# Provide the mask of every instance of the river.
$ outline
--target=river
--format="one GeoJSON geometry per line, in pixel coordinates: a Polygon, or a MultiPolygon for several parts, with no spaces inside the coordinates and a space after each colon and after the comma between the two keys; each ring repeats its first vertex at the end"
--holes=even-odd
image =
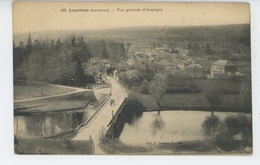
{"type": "Polygon", "coordinates": [[[90,118],[93,114],[96,111],[92,109],[84,109],[86,110],[76,111],[71,111],[55,113],[47,114],[41,114],[29,116],[14,116],[14,134],[16,137],[23,138],[39,138],[51,136],[57,134],[68,131],[72,129],[75,129],[80,123],[84,122],[90,118]]]}
{"type": "MultiPolygon", "coordinates": [[[[160,129],[155,129],[153,124],[156,118],[158,119],[157,112],[144,112],[142,117],[133,124],[126,124],[119,138],[123,143],[133,145],[154,144],[166,142],[175,142],[195,140],[203,140],[203,134],[202,125],[206,118],[206,117],[211,115],[211,112],[197,111],[161,111],[160,113],[159,120],[161,120],[163,124],[160,129]]],[[[224,112],[214,112],[214,114],[222,120],[229,115],[236,115],[242,113],[224,112]]],[[[245,114],[249,117],[251,117],[251,114],[245,114]]]]}
{"type": "MultiPolygon", "coordinates": [[[[141,118],[137,120],[133,125],[125,124],[124,128],[119,138],[123,143],[133,145],[140,145],[154,143],[171,142],[175,142],[195,140],[202,140],[203,136],[202,123],[205,121],[206,117],[211,115],[211,112],[197,111],[161,111],[159,117],[157,112],[144,112],[141,118]],[[155,129],[153,124],[156,118],[159,123],[163,123],[160,129],[155,129]]],[[[68,131],[77,127],[80,123],[84,122],[90,118],[95,111],[91,109],[86,109],[86,110],[74,112],[73,111],[67,112],[62,112],[50,114],[46,114],[31,116],[14,116],[14,135],[20,138],[38,138],[51,136],[59,133],[68,131]]],[[[229,115],[236,115],[241,113],[225,112],[215,112],[214,114],[222,120],[229,115]]],[[[251,117],[251,114],[245,114],[249,117],[251,117]]]]}

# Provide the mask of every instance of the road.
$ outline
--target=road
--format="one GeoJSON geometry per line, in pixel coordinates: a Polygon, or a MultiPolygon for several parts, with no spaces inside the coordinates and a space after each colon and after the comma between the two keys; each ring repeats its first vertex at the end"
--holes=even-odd
{"type": "Polygon", "coordinates": [[[116,113],[120,106],[123,102],[128,96],[128,94],[124,87],[120,84],[114,79],[108,76],[107,80],[111,83],[112,87],[111,94],[112,94],[105,104],[102,107],[91,121],[81,129],[80,130],[77,134],[72,140],[86,140],[90,138],[91,135],[92,140],[93,138],[95,149],[95,154],[106,154],[99,148],[98,143],[99,145],[99,140],[108,128],[107,126],[110,121],[111,121],[112,117],[112,112],[116,113]],[[110,100],[112,99],[116,100],[115,101],[115,105],[113,106],[110,105],[110,100]]]}

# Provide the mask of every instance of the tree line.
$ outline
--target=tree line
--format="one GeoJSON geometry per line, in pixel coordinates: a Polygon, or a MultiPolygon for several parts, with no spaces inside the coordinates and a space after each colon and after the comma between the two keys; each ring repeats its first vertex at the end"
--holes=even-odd
{"type": "Polygon", "coordinates": [[[85,85],[88,82],[93,82],[93,76],[86,75],[84,71],[83,65],[88,63],[90,58],[94,58],[114,60],[120,60],[120,58],[124,58],[126,55],[126,51],[123,43],[119,43],[111,41],[98,40],[94,40],[86,42],[82,36],[71,36],[66,39],[62,40],[58,39],[56,41],[52,39],[50,40],[43,40],[35,39],[33,42],[30,35],[26,43],[22,41],[17,44],[13,43],[13,57],[14,79],[17,80],[24,80],[30,82],[40,82],[53,83],[72,86],[76,86],[80,87],[85,85]]]}

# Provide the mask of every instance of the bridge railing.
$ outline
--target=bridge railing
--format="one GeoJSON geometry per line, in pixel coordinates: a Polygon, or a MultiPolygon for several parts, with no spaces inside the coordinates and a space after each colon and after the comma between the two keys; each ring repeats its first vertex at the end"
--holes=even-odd
{"type": "Polygon", "coordinates": [[[111,96],[107,96],[107,97],[97,109],[95,113],[86,121],[85,122],[80,124],[77,128],[75,128],[76,133],[78,133],[82,132],[83,129],[88,127],[88,126],[92,121],[93,123],[93,118],[97,117],[96,116],[100,111],[102,107],[106,104],[110,97],[111,96]]]}

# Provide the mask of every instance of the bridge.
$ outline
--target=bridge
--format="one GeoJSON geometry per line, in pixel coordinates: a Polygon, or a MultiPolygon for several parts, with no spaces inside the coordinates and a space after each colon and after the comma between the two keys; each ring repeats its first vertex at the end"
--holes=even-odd
{"type": "Polygon", "coordinates": [[[117,114],[121,110],[125,100],[128,96],[128,94],[124,87],[120,84],[114,79],[110,77],[107,78],[111,85],[112,85],[111,96],[106,99],[102,105],[98,108],[96,112],[90,119],[78,126],[76,130],[75,135],[71,140],[85,140],[89,138],[93,140],[95,148],[95,154],[105,154],[99,147],[99,143],[100,139],[108,130],[113,119],[113,114],[117,114]],[[115,99],[115,104],[113,105],[110,104],[111,99],[115,99]]]}
{"type": "MultiPolygon", "coordinates": [[[[64,132],[60,132],[56,134],[49,136],[38,138],[35,140],[48,140],[59,139],[70,140],[74,142],[79,141],[85,141],[92,140],[94,145],[95,150],[95,154],[105,154],[99,147],[99,142],[101,137],[102,137],[107,133],[111,133],[109,129],[119,113],[120,113],[124,105],[125,100],[128,96],[128,94],[124,87],[113,78],[111,77],[107,77],[107,81],[111,84],[111,93],[109,96],[105,96],[104,100],[94,113],[88,120],[81,124],[75,129],[69,130],[64,132]],[[110,105],[112,98],[114,101],[114,105],[110,105]]],[[[59,113],[59,112],[84,110],[84,107],[76,107],[64,109],[55,109],[51,108],[48,110],[45,109],[47,108],[46,104],[33,104],[36,106],[25,107],[19,108],[15,108],[14,113],[15,111],[15,116],[20,114],[25,115],[34,115],[39,113],[43,114],[50,113],[59,113]]],[[[51,99],[55,96],[47,96],[49,97],[28,99],[20,101],[14,102],[17,103],[31,101],[37,101],[43,99],[51,99]]],[[[85,89],[81,89],[74,92],[68,94],[81,93],[86,93],[85,89]]],[[[53,103],[54,108],[57,102],[55,101],[53,103]]],[[[62,94],[61,97],[67,96],[66,94],[62,94]]],[[[18,129],[18,119],[16,123],[18,129]]]]}

